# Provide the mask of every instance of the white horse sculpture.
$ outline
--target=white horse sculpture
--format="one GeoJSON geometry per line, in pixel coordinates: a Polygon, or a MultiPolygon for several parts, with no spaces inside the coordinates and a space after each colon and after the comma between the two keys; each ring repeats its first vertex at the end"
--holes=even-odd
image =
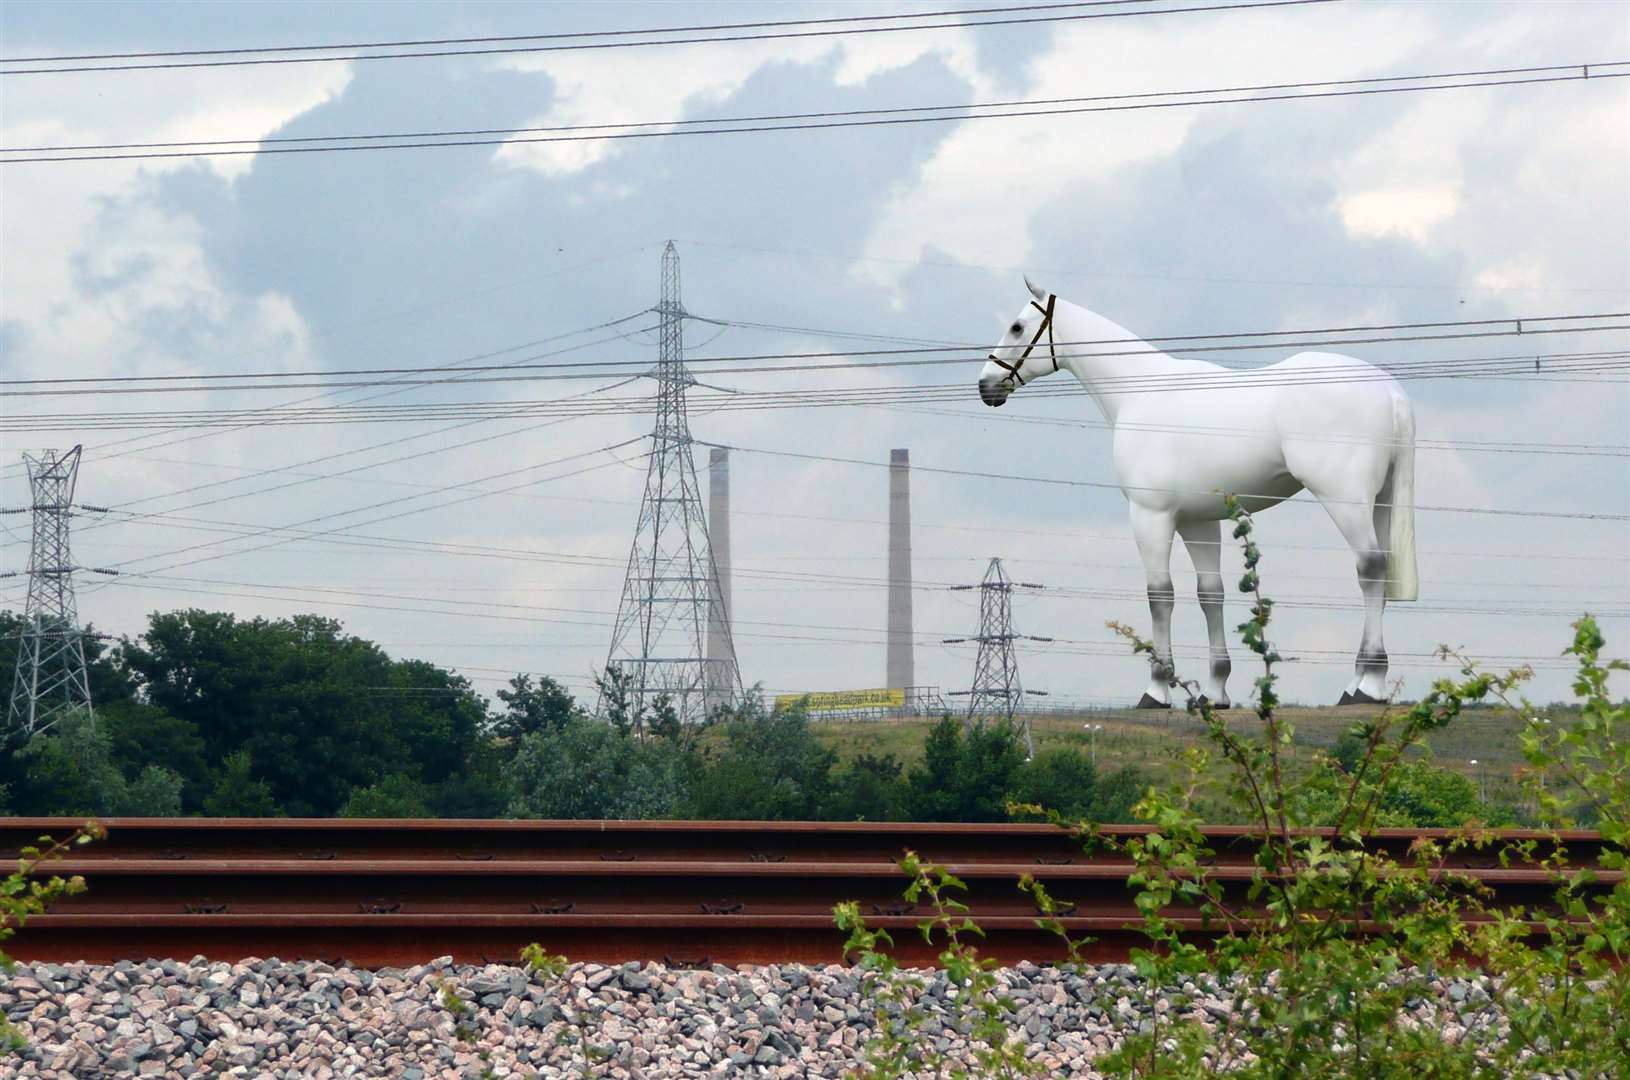
{"type": "Polygon", "coordinates": [[[1036,286],[1025,279],[1033,297],[991,353],[977,384],[985,404],[1000,407],[1014,390],[1061,370],[1071,372],[1094,399],[1112,429],[1113,460],[1146,576],[1154,642],[1151,681],[1139,707],[1169,708],[1175,677],[1169,637],[1174,594],[1169,564],[1174,533],[1182,537],[1197,572],[1198,595],[1210,637],[1210,665],[1204,693],[1218,707],[1229,706],[1226,684],[1230,669],[1224,626],[1220,520],[1227,516],[1222,493],[1234,493],[1248,511],[1270,507],[1306,488],[1320,501],[1354,552],[1366,612],[1355,672],[1339,703],[1370,703],[1385,699],[1387,664],[1381,625],[1386,600],[1414,601],[1418,593],[1413,534],[1414,412],[1400,385],[1386,373],[1354,357],[1305,351],[1275,364],[1242,371],[1165,354],[1110,321],[1036,286]]]}

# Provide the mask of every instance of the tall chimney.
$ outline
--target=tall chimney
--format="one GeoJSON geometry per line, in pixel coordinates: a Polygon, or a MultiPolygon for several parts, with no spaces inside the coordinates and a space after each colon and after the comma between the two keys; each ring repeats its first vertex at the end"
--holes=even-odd
{"type": "Polygon", "coordinates": [[[909,450],[894,448],[891,452],[889,481],[888,589],[886,686],[890,688],[907,688],[915,685],[912,604],[912,579],[910,517],[909,450]]]}
{"type": "Polygon", "coordinates": [[[730,704],[729,675],[734,651],[731,645],[731,588],[728,449],[711,448],[709,459],[709,503],[707,529],[709,542],[717,574],[718,588],[709,606],[706,646],[708,689],[705,699],[710,712],[715,706],[730,704]]]}

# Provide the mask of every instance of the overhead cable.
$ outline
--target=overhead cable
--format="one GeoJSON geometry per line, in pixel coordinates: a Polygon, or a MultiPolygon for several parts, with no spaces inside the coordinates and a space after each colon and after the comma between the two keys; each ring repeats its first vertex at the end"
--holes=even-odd
{"type": "MultiPolygon", "coordinates": [[[[765,33],[527,45],[505,45],[495,48],[471,49],[444,48],[428,51],[166,61],[141,64],[100,64],[0,70],[0,74],[13,75],[108,71],[161,70],[320,63],[371,60],[573,52],[679,45],[843,37],[852,35],[1053,23],[1152,15],[1304,6],[1329,3],[1335,0],[1238,0],[1234,2],[1158,8],[1122,6],[1151,0],[1098,0],[1092,2],[1059,6],[1121,9],[1070,14],[1042,14],[1013,18],[981,19],[908,25],[874,26],[765,33]]],[[[696,27],[643,33],[676,33],[703,29],[696,27]]],[[[584,32],[575,36],[610,37],[611,33],[584,32]]],[[[542,40],[546,35],[518,37],[512,40],[542,40]]],[[[812,24],[817,20],[801,20],[787,25],[812,24]]],[[[1012,10],[1046,10],[1040,5],[1012,10]]],[[[43,62],[45,58],[10,62],[43,62]]]]}
{"type": "MultiPolygon", "coordinates": [[[[1174,393],[1303,386],[1330,386],[1399,381],[1478,378],[1555,382],[1606,379],[1621,381],[1630,370],[1630,351],[1599,354],[1568,354],[1546,357],[1547,370],[1531,375],[1535,357],[1525,356],[1434,361],[1367,369],[1348,366],[1326,372],[1314,369],[1261,373],[1249,378],[1237,370],[1161,382],[1157,376],[1097,379],[1089,389],[1066,380],[1026,387],[1024,394],[1032,400],[1154,393],[1174,393]]],[[[367,423],[420,423],[458,419],[498,420],[545,416],[632,416],[649,412],[653,406],[649,396],[628,396],[585,401],[577,397],[521,400],[420,402],[397,405],[339,405],[310,409],[282,409],[254,426],[316,426],[367,423]]],[[[706,412],[853,407],[969,402],[975,390],[972,382],[774,389],[755,391],[702,384],[691,407],[706,412]]],[[[254,409],[205,408],[189,410],[30,414],[0,422],[0,432],[126,430],[156,427],[173,430],[179,425],[239,427],[243,418],[262,413],[254,409]]],[[[605,374],[578,374],[523,377],[520,381],[603,378],[605,374]]],[[[816,365],[815,370],[851,369],[854,365],[816,365]]],[[[1604,447],[1590,452],[1618,457],[1617,449],[1604,447]]],[[[730,369],[732,373],[766,372],[786,369],[730,369]]]]}
{"type": "Polygon", "coordinates": [[[1216,90],[1188,90],[1081,97],[1055,100],[1107,102],[1093,105],[1051,105],[1028,101],[901,107],[888,112],[924,114],[854,117],[855,110],[795,114],[806,118],[786,121],[718,120],[690,125],[682,121],[641,121],[588,125],[593,131],[570,130],[563,133],[465,137],[456,131],[425,132],[418,136],[366,135],[319,137],[297,140],[303,145],[285,145],[247,139],[182,144],[190,149],[77,150],[73,147],[43,147],[9,152],[33,156],[0,157],[0,164],[7,164],[300,154],[383,150],[601,142],[697,136],[847,129],[990,119],[1016,119],[1232,104],[1276,102],[1568,82],[1598,82],[1630,76],[1630,60],[1548,66],[1541,69],[1507,69],[1513,77],[1401,76],[1388,80],[1351,80],[1301,84],[1277,84],[1216,90]],[[1270,92],[1276,85],[1295,87],[1345,86],[1341,89],[1270,92]],[[1351,83],[1399,82],[1405,85],[1352,87],[1351,83]],[[1553,74],[1515,75],[1523,71],[1549,71],[1553,74]],[[1178,100],[1125,100],[1170,97],[1178,100]]]}
{"type": "MultiPolygon", "coordinates": [[[[1054,349],[1088,349],[1091,358],[1147,357],[1161,353],[1210,353],[1368,344],[1412,343],[1630,330],[1630,311],[1560,315],[1525,316],[1477,320],[1308,328],[1287,330],[1056,340],[1054,349]],[[1388,333],[1419,330],[1448,332],[1423,334],[1388,333]]],[[[459,382],[516,381],[526,376],[485,380],[485,373],[651,366],[649,360],[595,360],[540,364],[534,357],[499,365],[480,365],[470,362],[498,352],[443,365],[252,372],[247,373],[213,372],[159,375],[93,376],[0,380],[0,394],[19,397],[119,393],[286,389],[292,385],[275,380],[322,377],[426,376],[456,370],[459,382]],[[230,383],[235,379],[262,380],[248,383],[230,383]]],[[[732,354],[720,356],[686,356],[687,365],[957,354],[916,363],[961,363],[985,359],[991,343],[903,346],[889,348],[732,354]]],[[[296,388],[369,386],[371,382],[332,382],[319,384],[291,384],[296,388]]],[[[1165,379],[1190,377],[1189,373],[1132,375],[1113,378],[1165,379]]],[[[393,385],[416,386],[410,378],[390,379],[393,385]]],[[[504,354],[528,347],[521,344],[498,351],[504,354]]],[[[804,370],[786,364],[770,370],[804,370]]],[[[1236,368],[1217,374],[1236,374],[1249,368],[1236,368]]],[[[426,379],[423,386],[451,380],[426,379]]],[[[863,366],[890,366],[877,361],[863,366]]],[[[1517,359],[1533,359],[1533,354],[1524,354],[1517,359]]]]}
{"type": "MultiPolygon", "coordinates": [[[[1040,477],[920,465],[913,463],[912,471],[955,476],[1056,486],[1141,491],[1169,494],[1215,496],[1216,492],[1121,484],[1117,482],[1093,481],[1056,477],[1040,477]]],[[[1619,522],[1630,521],[1630,514],[1542,510],[1490,507],[1414,504],[1413,509],[1417,511],[1485,515],[1619,522]]],[[[695,439],[696,445],[745,453],[851,465],[890,467],[886,461],[750,447],[695,439]]],[[[1292,502],[1279,496],[1237,491],[1236,496],[1245,499],[1267,498],[1279,502],[1292,502]]],[[[1330,500],[1357,505],[1356,500],[1330,500]]],[[[1377,502],[1376,507],[1390,505],[1377,502]]]]}

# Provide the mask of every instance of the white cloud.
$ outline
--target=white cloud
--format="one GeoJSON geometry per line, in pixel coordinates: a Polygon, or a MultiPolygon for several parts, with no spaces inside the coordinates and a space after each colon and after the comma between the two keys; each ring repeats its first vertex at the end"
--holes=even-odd
{"type": "Polygon", "coordinates": [[[1403,235],[1418,243],[1426,243],[1431,228],[1455,212],[1460,204],[1455,190],[1448,187],[1373,190],[1346,196],[1339,201],[1339,209],[1345,226],[1352,235],[1362,237],[1380,237],[1390,235],[1403,235]]]}
{"type": "MultiPolygon", "coordinates": [[[[592,52],[510,57],[499,62],[499,68],[547,74],[556,88],[550,108],[527,127],[549,127],[638,123],[669,124],[727,100],[765,66],[778,63],[813,64],[836,58],[835,83],[840,86],[860,86],[878,74],[903,68],[930,54],[941,58],[953,72],[982,89],[987,87],[977,68],[971,36],[962,31],[939,31],[922,36],[895,34],[838,41],[815,39],[758,44],[708,45],[632,51],[628,58],[608,66],[604,55],[592,52]]],[[[624,143],[613,140],[596,142],[508,143],[494,154],[499,163],[556,177],[573,175],[618,153],[624,143]]]]}
{"type": "MultiPolygon", "coordinates": [[[[918,175],[895,191],[866,252],[880,258],[918,254],[929,246],[970,263],[1022,264],[1029,255],[1032,230],[1046,231],[1048,223],[1034,219],[1036,208],[1129,164],[1171,155],[1200,118],[1227,105],[965,122],[952,133],[918,175]]],[[[1082,24],[1058,30],[1049,49],[1035,57],[1023,97],[1038,100],[1134,92],[1154,92],[1339,77],[1381,70],[1407,52],[1409,38],[1421,19],[1410,12],[1343,9],[1340,13],[1305,10],[1289,18],[1282,12],[1234,13],[1178,19],[1124,20],[1082,24]]],[[[867,265],[861,272],[882,284],[895,285],[905,271],[881,262],[867,265]]],[[[1269,119],[1283,104],[1238,107],[1269,119]]]]}

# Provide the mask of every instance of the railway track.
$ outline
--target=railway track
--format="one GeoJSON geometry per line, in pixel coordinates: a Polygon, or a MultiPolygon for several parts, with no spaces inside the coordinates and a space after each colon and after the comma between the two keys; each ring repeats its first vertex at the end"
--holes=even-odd
{"type": "MultiPolygon", "coordinates": [[[[1004,824],[514,821],[402,821],[311,819],[105,819],[108,837],[51,866],[50,873],[84,875],[89,889],[35,918],[7,948],[22,960],[48,961],[267,956],[403,966],[447,954],[463,962],[512,961],[530,941],[579,961],[651,960],[683,965],[840,961],[842,937],[832,924],[831,907],[843,900],[857,900],[871,923],[891,930],[903,959],[923,963],[933,956],[914,929],[927,912],[903,903],[897,859],[909,849],[967,881],[969,912],[986,932],[985,952],[1005,961],[1061,956],[1058,939],[1036,927],[1037,911],[1015,885],[1023,873],[1037,877],[1069,908],[1062,921],[1074,936],[1093,936],[1089,959],[1120,960],[1141,941],[1125,862],[1110,854],[1084,855],[1077,840],[1053,826],[1004,824]]],[[[1487,883],[1502,904],[1544,905],[1552,889],[1546,871],[1500,865],[1492,851],[1456,852],[1447,865],[1487,883]]],[[[1208,829],[1217,858],[1211,874],[1240,890],[1250,876],[1253,847],[1243,827],[1208,829]]],[[[8,858],[43,834],[66,836],[80,819],[0,818],[0,854],[8,858]]],[[[1562,835],[1575,866],[1594,866],[1602,845],[1597,833],[1573,832],[1562,835]]],[[[1439,830],[1385,830],[1369,842],[1399,856],[1420,836],[1446,836],[1439,830]]],[[[1132,835],[1145,829],[1106,827],[1107,834],[1132,835]]],[[[1206,933],[1190,912],[1193,933],[1206,933]]]]}

